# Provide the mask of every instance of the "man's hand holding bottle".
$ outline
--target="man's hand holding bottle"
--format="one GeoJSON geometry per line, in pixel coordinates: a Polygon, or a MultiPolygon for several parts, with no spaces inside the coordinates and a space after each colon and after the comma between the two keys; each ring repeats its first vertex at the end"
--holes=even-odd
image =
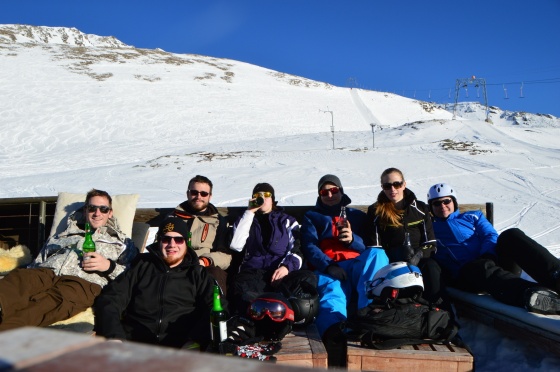
{"type": "Polygon", "coordinates": [[[343,243],[348,245],[352,243],[353,239],[352,231],[350,222],[347,219],[344,224],[339,224],[337,225],[338,233],[338,237],[339,241],[343,243]]]}

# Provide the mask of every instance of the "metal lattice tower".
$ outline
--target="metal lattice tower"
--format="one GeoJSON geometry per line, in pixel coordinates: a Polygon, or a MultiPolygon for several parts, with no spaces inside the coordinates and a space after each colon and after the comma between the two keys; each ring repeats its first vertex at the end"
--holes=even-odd
{"type": "Polygon", "coordinates": [[[489,114],[488,101],[487,96],[486,83],[484,78],[476,78],[474,75],[470,78],[462,78],[456,79],[455,94],[455,101],[453,111],[453,121],[456,117],[456,110],[459,96],[459,92],[461,88],[468,88],[469,85],[471,85],[478,89],[478,88],[482,87],[482,90],[485,108],[486,117],[486,121],[489,122],[489,114]]]}

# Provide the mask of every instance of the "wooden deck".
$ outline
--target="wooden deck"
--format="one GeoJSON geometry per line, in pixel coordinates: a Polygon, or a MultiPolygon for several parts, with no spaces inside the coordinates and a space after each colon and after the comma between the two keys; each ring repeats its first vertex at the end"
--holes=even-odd
{"type": "Polygon", "coordinates": [[[328,367],[327,362],[327,354],[316,327],[314,324],[310,324],[304,329],[295,329],[282,340],[282,349],[275,355],[277,359],[276,364],[312,368],[318,368],[325,369],[328,367]]]}
{"type": "Polygon", "coordinates": [[[358,343],[351,342],[348,347],[347,362],[348,370],[377,371],[415,371],[446,372],[455,371],[460,372],[473,371],[474,365],[474,358],[467,350],[453,345],[409,345],[390,350],[378,350],[361,347],[358,343]]]}

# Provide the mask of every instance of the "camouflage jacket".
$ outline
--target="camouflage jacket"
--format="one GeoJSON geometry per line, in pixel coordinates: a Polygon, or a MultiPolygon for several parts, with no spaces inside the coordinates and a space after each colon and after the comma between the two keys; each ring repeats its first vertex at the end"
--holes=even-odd
{"type": "Polygon", "coordinates": [[[96,245],[96,252],[115,263],[115,269],[107,274],[99,272],[86,272],[81,268],[82,256],[82,246],[84,239],[85,231],[78,227],[78,221],[84,221],[84,215],[78,211],[71,214],[67,219],[68,227],[64,232],[50,237],[45,244],[34,261],[27,267],[34,268],[50,268],[58,275],[73,275],[103,287],[129,267],[138,251],[133,242],[121,231],[115,218],[109,218],[107,225],[96,230],[92,237],[96,245]]]}

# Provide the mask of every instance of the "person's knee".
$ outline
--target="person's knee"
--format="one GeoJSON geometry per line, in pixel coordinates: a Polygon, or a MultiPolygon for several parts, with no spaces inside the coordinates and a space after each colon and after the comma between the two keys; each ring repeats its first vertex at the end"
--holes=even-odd
{"type": "Polygon", "coordinates": [[[524,232],[518,228],[511,228],[502,232],[498,237],[498,241],[507,241],[516,240],[520,238],[521,237],[525,236],[524,232]]]}

